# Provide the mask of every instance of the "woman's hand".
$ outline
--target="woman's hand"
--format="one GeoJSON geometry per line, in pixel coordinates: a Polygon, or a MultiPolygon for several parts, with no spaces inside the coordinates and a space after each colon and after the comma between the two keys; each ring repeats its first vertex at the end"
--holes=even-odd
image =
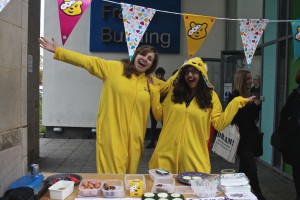
{"type": "Polygon", "coordinates": [[[49,41],[43,37],[39,37],[41,38],[38,38],[38,41],[40,45],[40,47],[44,49],[49,51],[50,52],[54,53],[56,48],[58,47],[57,43],[55,42],[54,38],[52,38],[52,42],[49,41]]]}
{"type": "Polygon", "coordinates": [[[260,100],[256,98],[252,101],[256,104],[254,105],[258,105],[257,106],[261,104],[260,100]]]}
{"type": "Polygon", "coordinates": [[[249,100],[248,101],[248,102],[255,101],[253,100],[257,97],[255,96],[251,96],[245,99],[249,100]]]}

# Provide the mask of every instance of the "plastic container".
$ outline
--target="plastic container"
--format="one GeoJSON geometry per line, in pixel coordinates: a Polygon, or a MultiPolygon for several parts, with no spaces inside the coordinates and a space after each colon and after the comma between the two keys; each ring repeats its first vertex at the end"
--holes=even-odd
{"type": "Polygon", "coordinates": [[[175,186],[175,193],[186,194],[194,194],[193,190],[192,190],[191,186],[175,186]]]}
{"type": "Polygon", "coordinates": [[[198,196],[199,197],[203,197],[207,198],[210,197],[214,197],[217,195],[218,189],[218,183],[212,179],[200,179],[198,180],[191,180],[191,187],[194,192],[194,194],[198,196]]]}
{"type": "Polygon", "coordinates": [[[173,193],[175,190],[175,182],[174,178],[156,178],[155,177],[154,182],[151,192],[154,193],[173,193]]]}
{"type": "Polygon", "coordinates": [[[50,198],[53,199],[62,199],[62,200],[69,196],[74,190],[74,183],[73,181],[69,181],[61,180],[51,186],[50,188],[49,186],[50,194],[50,198]]]}
{"type": "Polygon", "coordinates": [[[232,174],[222,174],[220,177],[220,184],[223,186],[236,186],[249,185],[249,180],[244,173],[234,173],[232,174]]]}
{"type": "Polygon", "coordinates": [[[20,187],[29,187],[33,189],[34,190],[34,194],[37,194],[43,187],[43,181],[44,177],[43,174],[39,174],[37,175],[27,175],[22,177],[13,183],[9,186],[9,189],[12,189],[20,187]]]}
{"type": "Polygon", "coordinates": [[[169,174],[165,175],[163,175],[156,173],[156,169],[152,169],[148,171],[150,172],[149,173],[150,177],[154,182],[155,178],[173,178],[173,174],[169,172],[169,174]]]}
{"type": "Polygon", "coordinates": [[[124,185],[122,180],[104,180],[102,183],[102,193],[104,197],[114,198],[119,197],[124,197],[125,195],[124,185]],[[114,189],[106,189],[106,186],[114,187],[114,189]]]}
{"type": "Polygon", "coordinates": [[[124,178],[125,188],[126,190],[130,190],[130,182],[128,181],[133,180],[134,180],[138,179],[142,181],[143,181],[143,188],[144,192],[146,189],[146,185],[145,176],[140,174],[127,174],[127,176],[126,174],[124,178]]]}
{"type": "Polygon", "coordinates": [[[80,183],[79,187],[79,191],[78,195],[82,197],[94,197],[100,195],[101,191],[102,181],[99,179],[83,179],[80,183]],[[88,184],[86,185],[92,184],[90,185],[95,188],[92,189],[88,188],[84,188],[84,185],[88,184]]]}

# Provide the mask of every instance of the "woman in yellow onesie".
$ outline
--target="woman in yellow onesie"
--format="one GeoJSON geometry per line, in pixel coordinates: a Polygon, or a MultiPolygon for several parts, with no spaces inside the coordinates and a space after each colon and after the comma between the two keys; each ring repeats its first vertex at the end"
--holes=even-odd
{"type": "MultiPolygon", "coordinates": [[[[96,143],[96,160],[98,173],[136,173],[144,147],[144,141],[150,106],[150,95],[148,87],[147,79],[157,67],[158,57],[157,51],[153,47],[145,45],[137,49],[132,59],[120,61],[105,60],[94,56],[89,56],[85,55],[58,47],[53,39],[49,41],[42,37],[38,39],[42,48],[54,53],[54,58],[61,61],[84,68],[93,75],[103,80],[102,90],[98,112],[96,143]]],[[[154,80],[160,83],[161,91],[167,91],[168,87],[167,83],[159,80],[153,76],[154,80]]]]}
{"type": "Polygon", "coordinates": [[[159,101],[159,86],[158,88],[149,77],[149,86],[151,94],[151,104],[153,113],[156,119],[163,122],[163,127],[156,147],[149,163],[149,169],[160,168],[164,168],[175,174],[189,171],[211,173],[211,168],[209,155],[209,151],[207,147],[210,135],[210,125],[212,124],[215,129],[220,131],[230,124],[238,109],[243,107],[251,100],[255,97],[245,98],[239,97],[234,99],[227,107],[224,113],[218,97],[208,79],[206,64],[202,62],[201,58],[197,57],[187,61],[182,65],[177,78],[162,104],[159,101]]]}

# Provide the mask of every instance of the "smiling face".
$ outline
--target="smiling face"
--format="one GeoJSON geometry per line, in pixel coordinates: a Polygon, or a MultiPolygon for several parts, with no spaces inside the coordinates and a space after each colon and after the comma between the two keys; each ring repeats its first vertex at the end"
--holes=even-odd
{"type": "Polygon", "coordinates": [[[137,54],[135,59],[134,61],[134,65],[136,72],[137,75],[141,74],[147,71],[153,64],[154,59],[155,57],[155,53],[153,52],[149,52],[144,55],[142,54],[137,54]]]}
{"type": "Polygon", "coordinates": [[[247,78],[246,82],[248,90],[249,89],[251,89],[252,83],[252,78],[251,73],[247,73],[247,78]]]}
{"type": "Polygon", "coordinates": [[[191,66],[187,66],[184,73],[185,80],[189,87],[190,88],[193,90],[195,90],[199,82],[200,76],[200,71],[195,68],[191,66]]]}

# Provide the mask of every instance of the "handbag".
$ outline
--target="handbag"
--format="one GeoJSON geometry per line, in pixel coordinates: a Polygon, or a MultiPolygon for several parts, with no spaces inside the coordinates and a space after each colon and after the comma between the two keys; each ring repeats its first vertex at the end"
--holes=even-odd
{"type": "Polygon", "coordinates": [[[229,162],[231,163],[235,163],[236,154],[240,139],[239,129],[238,128],[236,124],[232,125],[230,125],[225,128],[224,130],[217,133],[215,141],[212,148],[212,151],[229,162]]]}
{"type": "Polygon", "coordinates": [[[271,138],[271,145],[276,149],[279,151],[281,151],[281,145],[280,136],[281,138],[279,128],[278,128],[272,133],[271,138]]]}

